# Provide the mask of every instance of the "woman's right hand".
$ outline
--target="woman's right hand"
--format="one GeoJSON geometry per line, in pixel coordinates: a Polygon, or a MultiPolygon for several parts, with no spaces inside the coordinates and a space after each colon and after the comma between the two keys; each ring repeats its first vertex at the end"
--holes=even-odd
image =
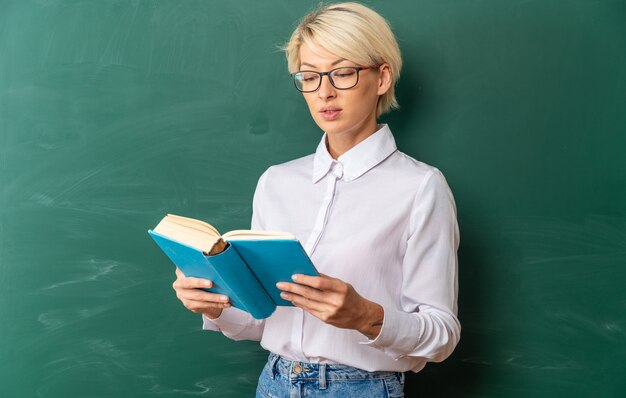
{"type": "Polygon", "coordinates": [[[214,319],[220,316],[223,309],[231,306],[228,296],[212,293],[199,289],[212,287],[212,281],[205,279],[189,277],[185,276],[180,269],[176,268],[176,274],[177,278],[173,284],[173,287],[176,292],[177,297],[183,304],[186,308],[195,313],[200,313],[205,315],[210,318],[214,319]]]}

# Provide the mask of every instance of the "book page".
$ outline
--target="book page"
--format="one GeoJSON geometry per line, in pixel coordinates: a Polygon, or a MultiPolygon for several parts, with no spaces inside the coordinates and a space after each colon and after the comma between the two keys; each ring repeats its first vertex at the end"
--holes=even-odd
{"type": "MultiPolygon", "coordinates": [[[[154,229],[155,232],[202,251],[208,253],[213,249],[216,242],[220,239],[220,235],[216,228],[205,222],[195,219],[171,214],[167,214],[154,229]]],[[[281,239],[296,240],[292,234],[283,232],[253,231],[251,230],[233,230],[223,235],[223,240],[256,240],[281,239]]]]}
{"type": "Polygon", "coordinates": [[[232,230],[222,236],[226,240],[251,239],[296,239],[292,234],[283,232],[254,231],[252,230],[232,230]]]}
{"type": "Polygon", "coordinates": [[[209,224],[200,220],[195,219],[176,215],[172,214],[168,214],[163,220],[167,220],[167,222],[171,222],[179,225],[183,225],[192,228],[197,229],[206,233],[211,234],[216,236],[220,236],[220,234],[216,228],[209,224]]]}
{"type": "Polygon", "coordinates": [[[209,252],[215,243],[219,238],[219,236],[213,234],[213,232],[209,233],[195,228],[192,226],[178,224],[170,222],[165,218],[154,228],[154,232],[155,232],[191,247],[195,248],[204,252],[209,252]]]}

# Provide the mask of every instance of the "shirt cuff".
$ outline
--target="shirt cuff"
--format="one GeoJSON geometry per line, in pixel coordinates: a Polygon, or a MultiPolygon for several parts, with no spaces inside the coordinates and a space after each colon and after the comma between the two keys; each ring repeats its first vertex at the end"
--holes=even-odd
{"type": "Polygon", "coordinates": [[[398,310],[387,306],[383,306],[384,312],[383,324],[379,333],[375,339],[359,343],[379,349],[392,357],[393,359],[398,360],[414,350],[421,337],[422,332],[418,317],[413,314],[398,310]]]}
{"type": "Polygon", "coordinates": [[[249,315],[245,312],[236,308],[231,307],[231,308],[223,310],[219,317],[212,319],[204,315],[202,316],[203,322],[203,330],[209,330],[223,332],[236,336],[244,330],[248,324],[249,315]]]}

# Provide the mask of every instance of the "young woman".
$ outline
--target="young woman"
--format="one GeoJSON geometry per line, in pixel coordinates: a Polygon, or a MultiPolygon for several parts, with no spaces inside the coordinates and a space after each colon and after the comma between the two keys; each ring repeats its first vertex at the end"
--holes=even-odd
{"type": "Polygon", "coordinates": [[[284,298],[296,307],[279,307],[271,317],[260,321],[229,305],[228,298],[196,289],[211,286],[211,281],[185,277],[179,270],[174,285],[178,297],[189,310],[203,314],[204,329],[218,331],[230,338],[257,340],[271,353],[256,388],[258,397],[345,397],[403,397],[404,371],[421,371],[427,361],[441,361],[450,355],[460,338],[460,325],[457,318],[457,251],[459,240],[454,199],[441,172],[398,151],[389,126],[377,124],[377,117],[398,105],[393,92],[401,67],[401,55],[397,43],[386,21],[374,11],[358,3],[343,3],[326,6],[306,16],[293,33],[285,49],[295,87],[301,92],[315,122],[324,133],[315,154],[269,168],[260,178],[254,198],[252,229],[292,232],[303,244],[321,276],[294,275],[293,281],[277,284],[284,298]]]}

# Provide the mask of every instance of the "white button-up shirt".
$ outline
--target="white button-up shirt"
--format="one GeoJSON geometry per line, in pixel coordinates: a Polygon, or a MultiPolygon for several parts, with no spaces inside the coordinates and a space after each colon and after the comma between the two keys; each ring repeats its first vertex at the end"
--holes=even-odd
{"type": "Polygon", "coordinates": [[[459,238],[454,199],[440,170],[416,160],[397,150],[391,131],[384,124],[377,132],[334,160],[328,152],[324,135],[315,154],[269,168],[260,178],[254,198],[252,229],[292,232],[302,243],[318,271],[351,284],[359,294],[385,308],[381,332],[372,341],[356,330],[335,328],[296,307],[280,307],[266,320],[255,320],[248,314],[235,308],[225,309],[217,319],[204,318],[204,328],[221,332],[229,338],[259,340],[264,348],[288,359],[308,362],[339,363],[371,371],[419,371],[430,361],[441,361],[450,355],[460,338],[460,326],[457,316],[457,252],[459,238]]]}

